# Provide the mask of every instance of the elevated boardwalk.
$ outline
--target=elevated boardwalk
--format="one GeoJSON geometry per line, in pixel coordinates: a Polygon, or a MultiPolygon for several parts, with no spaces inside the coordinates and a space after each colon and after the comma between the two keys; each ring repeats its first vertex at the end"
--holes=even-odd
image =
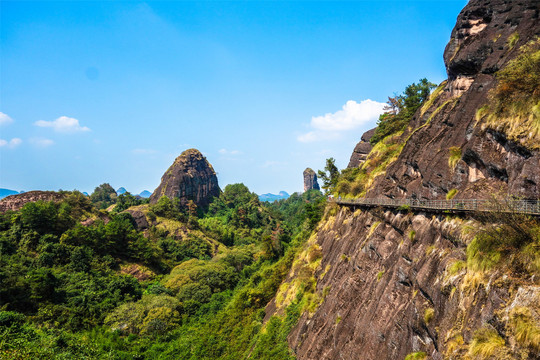
{"type": "Polygon", "coordinates": [[[361,199],[333,199],[338,205],[366,208],[380,207],[398,209],[416,209],[425,211],[445,213],[472,212],[490,212],[494,211],[503,212],[513,212],[527,214],[536,216],[540,216],[540,200],[506,200],[498,204],[492,200],[478,199],[472,199],[432,200],[402,199],[377,198],[373,199],[363,198],[361,199]]]}

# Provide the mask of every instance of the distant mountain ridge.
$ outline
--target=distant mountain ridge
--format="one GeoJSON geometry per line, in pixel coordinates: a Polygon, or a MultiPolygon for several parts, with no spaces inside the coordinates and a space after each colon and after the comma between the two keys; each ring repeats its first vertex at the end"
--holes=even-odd
{"type": "MultiPolygon", "coordinates": [[[[142,198],[148,198],[151,196],[151,192],[150,192],[147,190],[143,190],[141,193],[137,194],[132,194],[132,195],[141,197],[142,198]]],[[[130,191],[126,190],[126,189],[127,188],[121,187],[116,190],[117,195],[121,195],[126,193],[130,191]]]]}
{"type": "Polygon", "coordinates": [[[277,200],[285,199],[289,198],[290,195],[286,192],[284,191],[280,191],[278,195],[269,193],[260,195],[259,196],[259,201],[262,201],[273,202],[277,200]]]}

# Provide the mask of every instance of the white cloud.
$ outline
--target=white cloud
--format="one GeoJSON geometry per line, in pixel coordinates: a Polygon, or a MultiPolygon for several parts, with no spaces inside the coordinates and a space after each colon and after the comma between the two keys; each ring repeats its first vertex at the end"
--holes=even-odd
{"type": "Polygon", "coordinates": [[[14,121],[13,120],[10,116],[2,112],[0,112],[0,125],[6,125],[14,121]]]}
{"type": "Polygon", "coordinates": [[[226,149],[220,149],[218,152],[223,155],[239,155],[243,153],[237,150],[230,150],[230,151],[226,149]]]}
{"type": "Polygon", "coordinates": [[[320,116],[315,116],[311,118],[310,126],[313,130],[298,136],[297,140],[301,142],[310,142],[324,140],[336,140],[341,132],[354,129],[370,122],[374,122],[379,116],[383,112],[383,108],[386,104],[367,99],[359,103],[353,100],[348,100],[341,110],[331,113],[320,116]]]}
{"type": "Polygon", "coordinates": [[[31,138],[29,142],[38,147],[44,148],[47,147],[54,145],[54,141],[50,139],[42,138],[31,138]]]}
{"type": "Polygon", "coordinates": [[[54,129],[54,131],[64,133],[86,132],[91,130],[85,126],[81,126],[78,119],[72,118],[66,116],[62,116],[53,121],[48,121],[40,120],[34,123],[37,127],[50,127],[54,129]]]}
{"type": "Polygon", "coordinates": [[[19,138],[12,138],[12,139],[8,141],[3,139],[0,139],[0,147],[4,147],[12,149],[16,147],[22,143],[22,140],[19,138]]]}

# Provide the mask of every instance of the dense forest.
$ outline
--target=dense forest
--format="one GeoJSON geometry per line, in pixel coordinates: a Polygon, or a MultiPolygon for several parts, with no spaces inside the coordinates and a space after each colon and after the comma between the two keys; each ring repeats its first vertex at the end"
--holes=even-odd
{"type": "Polygon", "coordinates": [[[206,209],[199,209],[193,204],[183,207],[165,196],[152,206],[128,193],[117,197],[109,184],[102,184],[89,198],[78,191],[64,192],[62,202],[30,202],[18,211],[9,211],[0,215],[0,358],[19,359],[149,359],[160,358],[205,359],[238,359],[248,357],[260,359],[292,358],[285,338],[303,310],[316,307],[321,298],[315,291],[310,265],[321,257],[321,252],[308,248],[310,235],[323,215],[325,198],[319,191],[312,191],[270,204],[259,202],[258,197],[242,184],[228,185],[206,209]],[[282,282],[293,267],[305,270],[294,299],[286,301],[278,315],[265,320],[265,307],[278,292],[282,282]],[[149,222],[149,227],[141,231],[127,208],[142,210],[149,222]],[[293,264],[293,260],[306,249],[310,251],[308,261],[293,264]]]}

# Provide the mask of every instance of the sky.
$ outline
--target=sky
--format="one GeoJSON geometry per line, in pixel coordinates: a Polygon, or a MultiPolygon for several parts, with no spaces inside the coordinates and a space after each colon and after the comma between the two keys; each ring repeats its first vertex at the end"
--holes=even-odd
{"type": "Polygon", "coordinates": [[[201,1],[1,1],[0,6],[0,187],[16,190],[77,190],[89,192],[105,181],[115,188],[123,187],[135,194],[145,190],[153,191],[159,184],[161,177],[177,156],[189,148],[200,149],[217,172],[220,186],[242,182],[257,194],[303,191],[302,171],[306,168],[323,169],[327,158],[334,157],[339,168],[346,168],[352,151],[363,133],[374,127],[387,97],[403,91],[406,86],[423,78],[438,84],[447,77],[442,56],[459,12],[466,4],[466,0],[426,1],[201,1]]]}

